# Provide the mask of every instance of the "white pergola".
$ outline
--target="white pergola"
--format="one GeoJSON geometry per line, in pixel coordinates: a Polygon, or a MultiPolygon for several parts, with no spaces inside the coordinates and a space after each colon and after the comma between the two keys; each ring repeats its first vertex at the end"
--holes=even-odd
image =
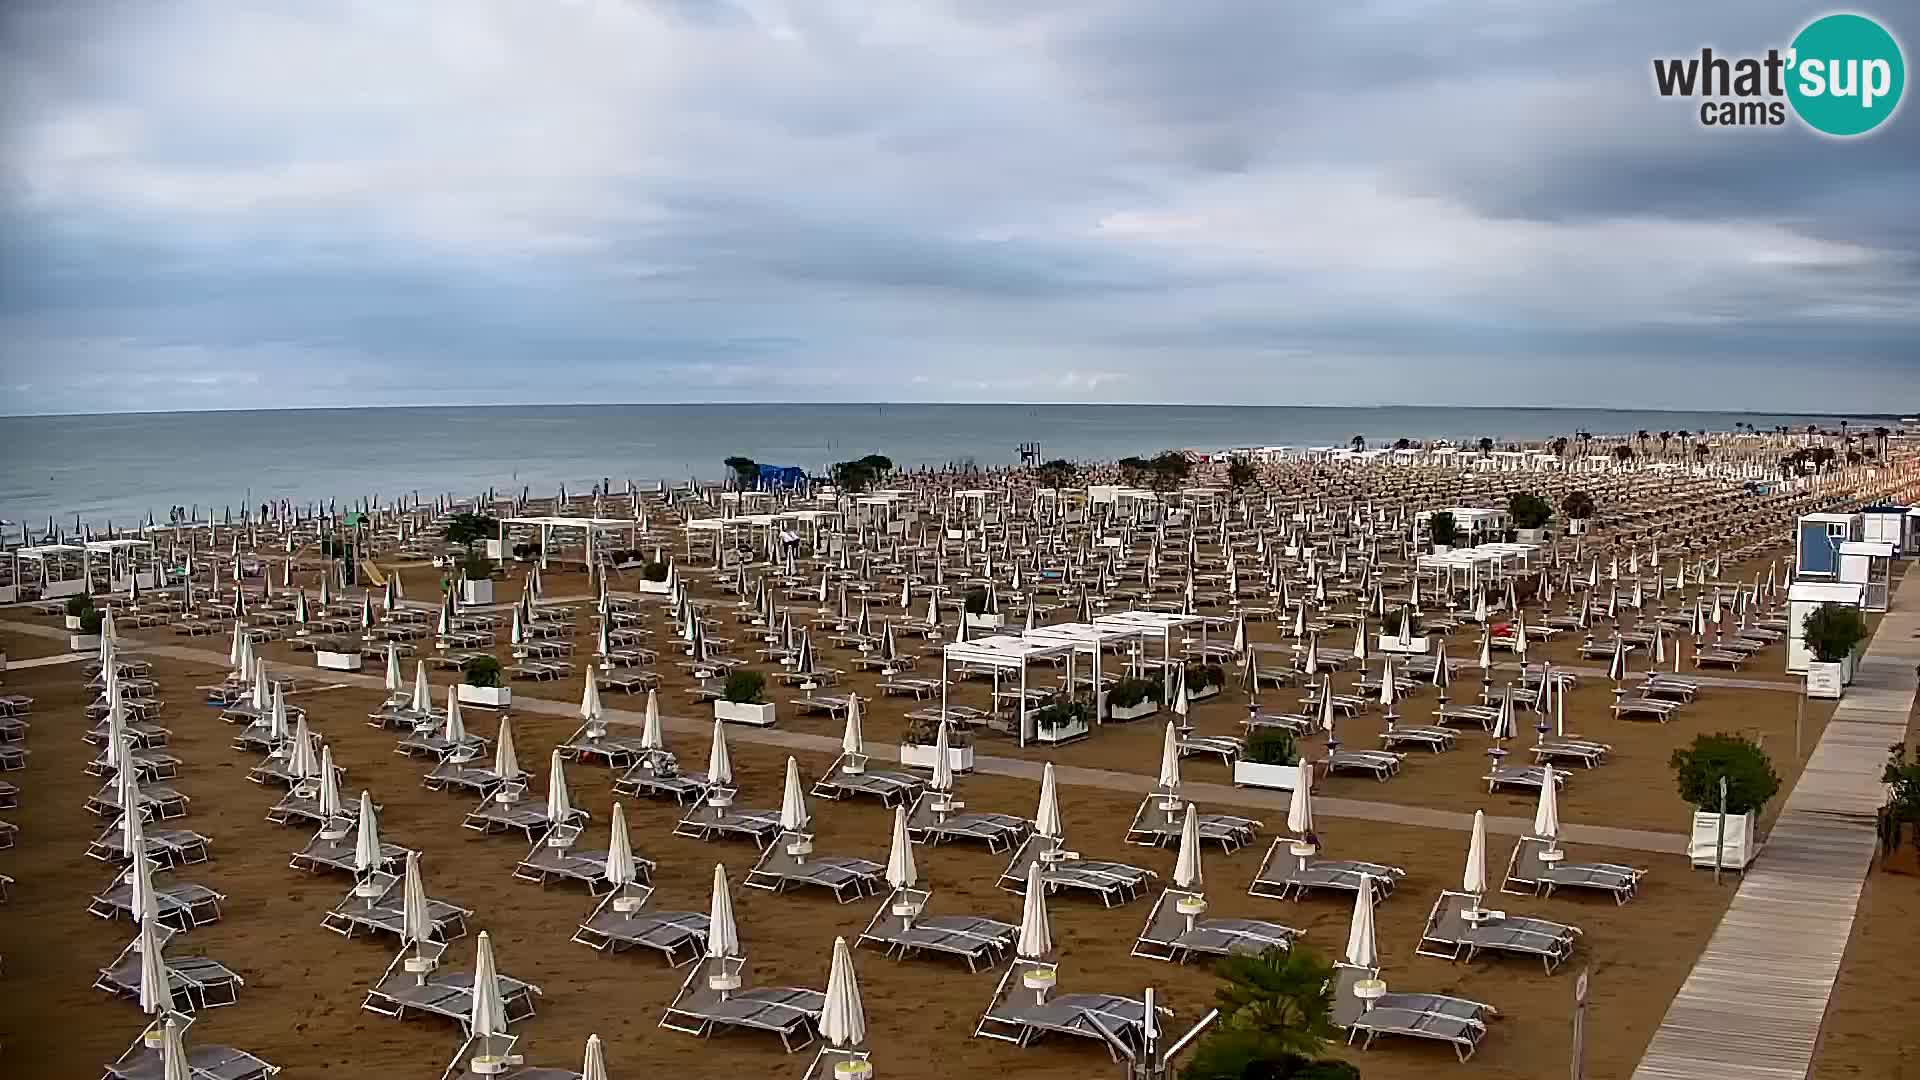
{"type": "Polygon", "coordinates": [[[1028,669],[1032,661],[1066,656],[1070,658],[1074,648],[1072,644],[1043,642],[1010,635],[996,635],[969,641],[948,643],[942,649],[941,708],[944,717],[948,702],[949,668],[953,662],[992,669],[996,701],[1003,672],[1017,672],[1019,687],[1019,716],[1017,728],[1019,745],[1024,748],[1032,736],[1030,730],[1031,723],[1027,700],[1029,686],[1028,669]]]}
{"type": "MultiPolygon", "coordinates": [[[[42,598],[49,598],[79,595],[90,591],[91,574],[90,553],[84,545],[70,544],[48,544],[19,547],[14,553],[17,562],[34,564],[26,573],[39,582],[42,598]],[[76,556],[81,574],[76,577],[65,576],[76,556]]],[[[16,572],[16,582],[21,578],[16,572]]]]}
{"type": "Polygon", "coordinates": [[[629,537],[629,546],[637,546],[637,522],[629,519],[565,516],[502,517],[499,524],[500,557],[504,558],[508,529],[513,526],[532,526],[538,529],[541,547],[539,565],[544,569],[547,564],[553,531],[557,529],[580,530],[584,533],[585,555],[588,564],[593,564],[596,550],[595,536],[600,531],[625,530],[629,537]]]}
{"type": "Polygon", "coordinates": [[[141,588],[154,588],[164,583],[152,540],[122,538],[118,539],[88,541],[85,546],[89,555],[89,563],[96,558],[104,559],[109,566],[110,587],[111,591],[129,591],[136,576],[141,588]]]}
{"type": "Polygon", "coordinates": [[[1074,669],[1075,656],[1083,654],[1090,657],[1092,684],[1094,691],[1094,724],[1104,723],[1106,691],[1102,678],[1102,655],[1106,650],[1140,638],[1142,631],[1128,627],[1093,623],[1073,622],[1040,626],[1021,635],[1024,640],[1050,645],[1066,645],[1074,651],[1068,655],[1068,686],[1077,686],[1074,669]]]}
{"type": "Polygon", "coordinates": [[[1096,627],[1130,631],[1144,638],[1157,634],[1163,645],[1163,691],[1170,700],[1173,689],[1172,676],[1173,657],[1172,644],[1174,634],[1188,627],[1198,627],[1204,654],[1207,620],[1204,616],[1168,612],[1134,609],[1097,616],[1093,623],[1096,627]]]}

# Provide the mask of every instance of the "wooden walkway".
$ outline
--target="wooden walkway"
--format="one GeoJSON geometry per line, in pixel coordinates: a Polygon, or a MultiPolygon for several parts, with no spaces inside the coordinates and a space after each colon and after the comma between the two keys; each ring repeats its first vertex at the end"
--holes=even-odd
{"type": "Polygon", "coordinates": [[[1916,693],[1916,665],[1920,663],[1920,572],[1908,575],[1868,649],[1857,674],[1787,801],[1758,861],[1741,884],[1724,918],[1670,1007],[1633,1076],[1641,1080],[1801,1080],[1808,1073],[1832,990],[1852,929],[1864,879],[1875,849],[1875,813],[1883,798],[1880,778],[1889,745],[1902,740],[1916,693]]]}

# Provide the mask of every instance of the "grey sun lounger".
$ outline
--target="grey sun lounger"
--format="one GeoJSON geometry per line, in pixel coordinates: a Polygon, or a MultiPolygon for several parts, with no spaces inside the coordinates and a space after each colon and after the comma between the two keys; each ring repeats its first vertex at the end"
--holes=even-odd
{"type": "Polygon", "coordinates": [[[1348,1043],[1369,1050],[1376,1039],[1384,1035],[1411,1037],[1445,1042],[1451,1046],[1460,1062],[1469,1060],[1486,1034],[1486,1021],[1499,1015],[1491,1006],[1461,998],[1433,994],[1389,992],[1368,1006],[1353,994],[1354,987],[1360,980],[1377,978],[1377,970],[1357,968],[1344,962],[1336,964],[1332,1022],[1348,1033],[1348,1043]]]}
{"type": "Polygon", "coordinates": [[[1604,763],[1611,750],[1611,745],[1570,736],[1556,737],[1551,736],[1527,748],[1538,764],[1553,761],[1574,761],[1589,769],[1604,763]]]}
{"type": "Polygon", "coordinates": [[[796,886],[813,886],[829,890],[838,902],[846,903],[877,892],[885,866],[869,859],[837,856],[818,856],[811,853],[813,835],[795,831],[782,831],[776,842],[763,850],[760,860],[746,876],[746,886],[780,894],[796,886]]]}
{"type": "Polygon", "coordinates": [[[705,1038],[719,1029],[740,1028],[772,1033],[779,1037],[788,1054],[812,1044],[816,1036],[818,1020],[825,1004],[825,994],[809,989],[790,987],[753,988],[747,980],[745,958],[707,958],[693,966],[678,993],[662,1015],[660,1027],[705,1038]],[[740,987],[723,993],[711,987],[710,975],[721,974],[740,980],[740,987]]]}
{"type": "Polygon", "coordinates": [[[1069,889],[1092,894],[1109,907],[1136,899],[1155,876],[1152,871],[1122,863],[1084,859],[1064,849],[1059,839],[1030,834],[1017,850],[999,880],[1001,889],[1018,894],[1025,893],[1028,866],[1036,862],[1041,863],[1041,881],[1049,893],[1069,889]]]}
{"type": "Polygon", "coordinates": [[[1619,864],[1543,860],[1541,856],[1549,847],[1549,841],[1533,837],[1522,837],[1516,844],[1509,858],[1506,876],[1501,887],[1503,892],[1520,896],[1528,892],[1549,897],[1556,888],[1587,889],[1607,892],[1621,905],[1634,897],[1638,882],[1647,871],[1619,864]]]}
{"type": "MultiPolygon", "coordinates": [[[[428,943],[398,952],[362,1002],[364,1010],[404,1021],[410,1014],[425,1014],[458,1022],[465,1033],[473,1004],[474,973],[468,970],[450,970],[441,966],[421,976],[404,971],[403,963],[415,954],[415,949],[436,961],[444,955],[447,945],[428,943]]],[[[538,987],[502,974],[496,974],[497,984],[505,1007],[504,1020],[510,1023],[526,1019],[534,1014],[534,998],[541,993],[538,987]]]]}
{"type": "MultiPolygon", "coordinates": [[[[328,836],[331,830],[324,828],[315,834],[305,847],[291,855],[289,868],[312,873],[330,872],[351,874],[356,872],[354,864],[356,856],[357,838],[355,830],[349,827],[340,836],[328,836]]],[[[383,841],[380,846],[380,862],[376,869],[390,874],[402,868],[410,849],[383,841]]]]}
{"type": "Polygon", "coordinates": [[[1244,741],[1238,737],[1219,735],[1201,735],[1189,733],[1184,735],[1176,734],[1177,753],[1182,757],[1201,755],[1216,756],[1220,758],[1223,765],[1231,766],[1245,751],[1244,741]]]}
{"type": "Polygon", "coordinates": [[[781,833],[780,816],[778,810],[758,809],[737,809],[730,804],[716,807],[711,800],[723,790],[730,801],[733,792],[717,788],[709,788],[698,803],[684,813],[673,830],[674,835],[711,842],[716,839],[744,838],[752,841],[763,852],[781,833]]]}
{"type": "Polygon", "coordinates": [[[639,734],[611,734],[604,727],[590,724],[582,727],[557,747],[563,756],[581,764],[599,764],[612,769],[629,769],[646,753],[639,734]]]}
{"type": "Polygon", "coordinates": [[[999,962],[1016,941],[1018,926],[981,916],[929,916],[924,914],[932,893],[922,889],[895,889],[877,911],[854,944],[881,948],[889,958],[906,959],[924,952],[955,957],[965,962],[970,973],[999,962]]]}
{"type": "MultiPolygon", "coordinates": [[[[578,825],[560,825],[533,843],[527,855],[520,860],[513,872],[514,879],[547,885],[556,882],[573,881],[585,884],[591,896],[608,889],[605,848],[581,852],[575,847],[582,831],[578,825]]],[[[652,860],[636,857],[634,861],[639,882],[649,882],[655,865],[652,860]]]]}
{"type": "Polygon", "coordinates": [[[1663,723],[1668,722],[1676,711],[1682,707],[1683,702],[1660,697],[1646,696],[1625,696],[1615,701],[1612,706],[1613,715],[1620,718],[1631,718],[1635,717],[1655,719],[1663,723]]]}
{"type": "Polygon", "coordinates": [[[1570,958],[1580,931],[1575,927],[1547,920],[1492,912],[1487,920],[1476,922],[1466,914],[1477,906],[1477,898],[1467,893],[1443,890],[1430,911],[1417,950],[1422,955],[1458,961],[1471,961],[1481,950],[1516,953],[1540,958],[1548,975],[1570,958]]]}
{"type": "MultiPolygon", "coordinates": [[[[226,1046],[197,1044],[185,1047],[190,1080],[267,1080],[279,1072],[279,1068],[250,1053],[226,1046]]],[[[144,1031],[117,1061],[104,1067],[102,1080],[163,1080],[164,1068],[160,1049],[146,1045],[144,1031]]]]}
{"type": "Polygon", "coordinates": [[[506,780],[493,770],[491,756],[480,752],[477,747],[467,747],[445,757],[422,777],[422,785],[430,790],[466,792],[483,799],[492,796],[506,780]]]}
{"type": "Polygon", "coordinates": [[[503,785],[493,794],[481,800],[463,819],[462,828],[488,835],[503,832],[520,831],[530,844],[557,825],[568,825],[588,816],[586,812],[575,807],[568,821],[556,822],[548,817],[545,796],[532,793],[524,782],[517,781],[503,785]],[[502,801],[502,794],[514,796],[512,801],[502,801]]]}
{"type": "MultiPolygon", "coordinates": [[[[145,820],[168,820],[187,815],[190,799],[169,786],[141,786],[139,793],[139,807],[145,820]]],[[[85,803],[85,810],[104,818],[118,817],[125,809],[121,804],[121,791],[119,783],[107,783],[85,803]]]]}
{"type": "MultiPolygon", "coordinates": [[[[344,936],[351,937],[361,934],[389,934],[399,938],[403,927],[402,895],[403,885],[399,875],[376,871],[370,878],[383,888],[379,895],[369,899],[352,891],[323,917],[321,925],[344,936]]],[[[473,911],[429,897],[427,901],[428,915],[437,941],[443,943],[463,937],[467,932],[467,922],[473,911]]]]}
{"type": "MultiPolygon", "coordinates": [[[[150,862],[161,868],[171,868],[207,862],[210,857],[210,838],[190,830],[154,829],[143,831],[144,853],[150,862]]],[[[123,822],[117,820],[91,843],[87,850],[88,856],[99,861],[121,864],[129,862],[132,856],[126,849],[123,822]]]]}
{"type": "Polygon", "coordinates": [[[1387,750],[1339,750],[1330,755],[1327,766],[1329,773],[1346,772],[1360,772],[1370,774],[1379,782],[1385,782],[1398,773],[1405,755],[1387,750]]]}
{"type": "MultiPolygon", "coordinates": [[[[122,733],[127,745],[144,749],[157,748],[168,744],[171,737],[170,729],[158,723],[129,721],[123,724],[122,733]]],[[[85,732],[82,737],[89,745],[104,746],[109,734],[109,722],[101,722],[85,732]]]]}
{"type": "Polygon", "coordinates": [[[933,845],[956,840],[981,842],[994,854],[1012,850],[1025,841],[1033,826],[1031,820],[1013,815],[966,811],[964,802],[929,790],[914,802],[908,816],[908,831],[911,842],[933,845]]]}
{"type": "MultiPolygon", "coordinates": [[[[1178,845],[1186,803],[1178,798],[1155,794],[1143,800],[1125,837],[1127,842],[1144,846],[1165,847],[1178,845]]],[[[1197,819],[1200,841],[1216,843],[1228,854],[1254,841],[1262,822],[1255,819],[1225,814],[1198,814],[1197,819]]]]}
{"type": "Polygon", "coordinates": [[[1457,734],[1453,729],[1437,725],[1394,725],[1383,730],[1380,736],[1382,745],[1390,750],[1403,745],[1419,746],[1435,753],[1453,749],[1457,740],[1457,734]]]}
{"type": "MultiPolygon", "coordinates": [[[[161,780],[171,779],[177,776],[182,759],[161,750],[136,747],[124,747],[122,751],[123,761],[130,762],[137,777],[143,784],[161,780]]],[[[105,750],[88,763],[86,770],[89,774],[99,777],[113,777],[117,772],[117,767],[108,762],[105,750]]]]}
{"type": "Polygon", "coordinates": [[[1178,910],[1178,901],[1188,897],[1200,897],[1197,893],[1168,889],[1157,898],[1144,926],[1133,947],[1132,956],[1183,963],[1196,956],[1222,956],[1234,954],[1257,954],[1270,947],[1288,948],[1301,931],[1265,920],[1196,916],[1191,921],[1178,910]]]}
{"type": "Polygon", "coordinates": [[[1098,1040],[1115,1062],[1136,1057],[1144,1042],[1145,1004],[1139,1000],[1108,994],[1055,994],[1042,1001],[1022,984],[1025,973],[1037,967],[1058,973],[1055,965],[1016,960],[1001,977],[989,1006],[976,1026],[975,1036],[997,1039],[1025,1046],[1050,1033],[1098,1040]]]}
{"type": "MultiPolygon", "coordinates": [[[[199,926],[219,921],[225,896],[206,886],[195,883],[165,883],[156,879],[153,886],[161,924],[174,930],[184,932],[199,926]]],[[[132,886],[117,876],[112,886],[92,899],[88,912],[102,919],[134,921],[132,886]]]]}
{"type": "Polygon", "coordinates": [[[1272,843],[1248,890],[1251,895],[1280,899],[1300,900],[1317,890],[1351,893],[1358,890],[1362,876],[1372,878],[1373,895],[1377,904],[1387,899],[1406,872],[1401,868],[1357,860],[1325,859],[1310,855],[1302,868],[1302,860],[1286,848],[1292,843],[1291,838],[1278,838],[1272,843]]]}
{"type": "Polygon", "coordinates": [[[585,923],[581,923],[571,940],[603,952],[619,952],[634,948],[647,948],[659,952],[670,966],[678,967],[699,959],[705,950],[710,923],[707,914],[685,911],[652,912],[644,909],[654,890],[648,885],[632,884],[603,897],[585,923]],[[637,901],[632,912],[620,911],[616,902],[625,897],[637,901]]]}
{"type": "Polygon", "coordinates": [[[675,754],[663,749],[642,752],[614,785],[615,793],[624,797],[670,798],[682,806],[701,801],[711,784],[703,773],[680,772],[675,754]]]}
{"type": "MultiPolygon", "coordinates": [[[[167,972],[172,1007],[176,1012],[187,1013],[233,1004],[244,981],[238,974],[216,961],[204,956],[167,956],[163,949],[174,932],[161,929],[162,962],[167,972]]],[[[141,957],[137,939],[123,950],[111,965],[100,969],[93,987],[113,995],[138,1000],[141,987],[141,957]]]]}
{"type": "MultiPolygon", "coordinates": [[[[1492,768],[1483,778],[1486,782],[1490,793],[1503,788],[1515,788],[1537,792],[1545,783],[1546,767],[1542,765],[1503,765],[1492,768]]],[[[1555,770],[1553,774],[1556,788],[1564,787],[1568,774],[1562,770],[1555,770]]]]}
{"type": "Polygon", "coordinates": [[[431,757],[442,760],[457,755],[483,756],[491,751],[491,740],[479,735],[468,732],[458,744],[450,743],[444,736],[444,727],[437,725],[424,730],[417,729],[396,742],[395,753],[406,756],[431,757]]]}
{"type": "Polygon", "coordinates": [[[824,775],[813,786],[812,795],[837,800],[854,796],[863,796],[876,799],[885,807],[891,808],[917,799],[926,786],[926,781],[906,773],[894,771],[876,771],[868,769],[869,759],[864,755],[851,755],[843,752],[824,775]]]}

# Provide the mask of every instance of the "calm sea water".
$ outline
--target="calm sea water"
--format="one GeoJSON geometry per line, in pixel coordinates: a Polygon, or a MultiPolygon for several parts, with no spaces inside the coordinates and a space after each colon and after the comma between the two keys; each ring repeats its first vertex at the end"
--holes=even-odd
{"type": "Polygon", "coordinates": [[[771,405],[563,406],[410,408],[133,414],[0,418],[0,519],[44,525],[48,517],[128,524],[173,506],[239,506],[282,497],[302,502],[410,492],[472,494],[488,487],[586,490],[602,477],[641,482],[718,477],[728,455],[809,468],[877,451],[904,466],[1011,463],[1021,442],[1038,441],[1045,456],[1098,461],[1170,448],[1343,444],[1358,433],[1377,445],[1397,438],[1540,439],[1576,431],[1728,430],[1736,420],[1759,425],[1837,423],[1839,416],[1527,409],[1005,405],[771,405]]]}

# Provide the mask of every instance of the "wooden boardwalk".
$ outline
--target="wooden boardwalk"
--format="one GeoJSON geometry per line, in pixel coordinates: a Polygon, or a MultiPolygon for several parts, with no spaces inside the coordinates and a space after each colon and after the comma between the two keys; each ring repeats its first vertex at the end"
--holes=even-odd
{"type": "Polygon", "coordinates": [[[1875,847],[1875,813],[1882,800],[1881,774],[1889,746],[1903,738],[1916,690],[1916,664],[1920,664],[1920,574],[1909,574],[1869,647],[1858,672],[1787,801],[1759,859],[1740,886],[1725,916],[1669,1009],[1633,1076],[1640,1080],[1800,1080],[1807,1075],[1875,847]]]}

